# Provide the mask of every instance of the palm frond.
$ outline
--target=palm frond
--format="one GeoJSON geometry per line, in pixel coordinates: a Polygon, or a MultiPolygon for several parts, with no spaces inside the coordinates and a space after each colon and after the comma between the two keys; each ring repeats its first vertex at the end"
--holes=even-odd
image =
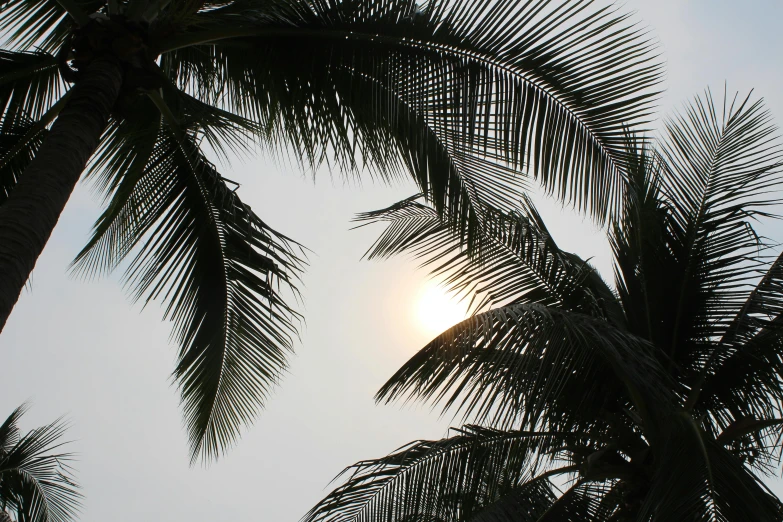
{"type": "Polygon", "coordinates": [[[38,120],[60,99],[64,91],[64,84],[60,76],[56,56],[40,51],[30,52],[14,52],[0,49],[0,116],[9,120],[15,120],[23,117],[38,120]]]}
{"type": "MultiPolygon", "coordinates": [[[[26,51],[35,48],[48,53],[53,53],[57,51],[65,40],[73,25],[65,10],[57,0],[4,0],[0,14],[0,27],[11,28],[4,36],[3,47],[26,51]]],[[[82,8],[85,13],[90,14],[98,11],[105,4],[104,0],[70,0],[82,8]]]]}
{"type": "Polygon", "coordinates": [[[285,301],[278,287],[298,297],[295,285],[304,262],[296,252],[297,244],[269,227],[242,201],[201,152],[191,131],[161,125],[159,115],[157,120],[141,119],[142,127],[114,125],[99,161],[111,171],[100,185],[112,194],[107,210],[96,225],[92,239],[75,261],[77,270],[93,271],[113,268],[132,252],[136,252],[125,277],[135,299],[160,300],[166,305],[166,317],[174,321],[174,336],[181,348],[174,376],[180,387],[193,458],[214,458],[238,438],[241,426],[251,422],[284,369],[299,316],[285,301]]]}
{"type": "Polygon", "coordinates": [[[530,200],[523,196],[516,210],[508,212],[487,208],[476,234],[480,243],[478,255],[472,255],[464,246],[458,233],[432,208],[413,197],[382,210],[360,214],[356,219],[364,224],[383,222],[387,227],[365,255],[369,258],[384,258],[406,252],[423,261],[421,267],[429,268],[431,276],[438,277],[459,296],[470,299],[471,308],[476,311],[495,306],[516,303],[536,303],[555,306],[568,310],[608,317],[615,321],[622,321],[622,314],[611,291],[592,266],[575,255],[561,250],[550,235],[541,217],[530,200]]]}
{"type": "Polygon", "coordinates": [[[604,218],[618,202],[622,181],[622,126],[642,124],[649,116],[661,67],[650,61],[653,45],[622,13],[596,8],[591,1],[518,3],[512,0],[451,2],[434,0],[420,6],[412,0],[385,2],[366,0],[321,3],[301,0],[293,2],[268,2],[261,6],[240,2],[202,14],[189,35],[160,39],[164,67],[184,89],[197,89],[193,95],[229,105],[234,112],[262,122],[312,161],[322,161],[329,151],[342,164],[350,165],[357,151],[385,171],[396,171],[398,151],[405,158],[429,158],[404,163],[435,207],[462,219],[461,229],[468,234],[480,215],[465,188],[453,180],[469,171],[454,160],[461,157],[482,158],[482,180],[503,179],[506,169],[529,169],[552,193],[604,218]]]}
{"type": "Polygon", "coordinates": [[[601,507],[601,500],[611,489],[602,482],[592,482],[578,478],[537,520],[537,522],[598,522],[604,520],[598,517],[601,507]]]}
{"type": "Polygon", "coordinates": [[[6,454],[19,442],[20,438],[18,423],[22,416],[26,412],[28,408],[27,404],[24,404],[15,409],[3,423],[0,427],[0,453],[6,454]]]}
{"type": "Polygon", "coordinates": [[[478,421],[504,427],[519,426],[564,432],[606,426],[601,411],[623,415],[624,409],[635,408],[642,419],[648,415],[645,404],[671,404],[674,400],[672,390],[676,389],[644,340],[609,325],[606,321],[585,315],[536,304],[513,304],[476,315],[444,332],[412,357],[379,391],[375,398],[389,402],[402,396],[444,402],[444,409],[455,407],[478,421]]]}
{"type": "MultiPolygon", "coordinates": [[[[770,193],[780,181],[783,162],[783,149],[762,101],[724,99],[722,111],[709,93],[703,98],[697,98],[684,114],[667,125],[668,137],[663,149],[667,168],[661,178],[662,186],[673,222],[670,233],[678,244],[672,246],[678,262],[684,267],[673,302],[668,305],[673,310],[672,353],[692,340],[722,337],[754,286],[763,263],[758,253],[765,248],[765,242],[753,231],[752,220],[768,215],[767,208],[780,200],[770,193]]],[[[694,363],[684,358],[679,362],[686,368],[694,363]]],[[[702,362],[703,355],[697,353],[697,362],[702,362]]]]}
{"type": "Polygon", "coordinates": [[[0,118],[0,206],[4,203],[17,183],[20,176],[32,160],[45,137],[46,131],[34,122],[25,118],[17,118],[9,120],[5,118],[0,118]]]}
{"type": "Polygon", "coordinates": [[[675,254],[679,244],[677,238],[672,236],[673,221],[669,213],[667,204],[661,192],[663,161],[658,153],[639,141],[634,136],[629,136],[627,145],[628,157],[628,179],[621,212],[612,223],[609,238],[614,257],[615,286],[627,320],[627,328],[631,333],[647,339],[657,346],[669,345],[675,315],[672,311],[672,300],[677,298],[683,270],[680,261],[675,254]]]}
{"type": "Polygon", "coordinates": [[[71,476],[71,469],[68,463],[72,458],[71,454],[58,452],[63,443],[58,442],[67,427],[59,420],[49,425],[35,429],[20,438],[18,431],[17,422],[25,410],[24,406],[14,411],[0,428],[0,432],[5,434],[7,440],[0,442],[0,504],[17,515],[17,519],[33,522],[65,522],[73,520],[79,508],[81,495],[71,476]]]}
{"type": "Polygon", "coordinates": [[[780,377],[783,371],[783,358],[780,353],[783,340],[783,311],[781,297],[783,293],[783,255],[780,255],[771,265],[733,319],[723,338],[704,367],[703,384],[699,393],[699,406],[713,413],[721,428],[725,429],[734,421],[742,419],[766,419],[778,417],[783,409],[783,382],[780,377]]]}
{"type": "Polygon", "coordinates": [[[349,475],[344,484],[335,489],[304,517],[302,522],[366,522],[378,520],[426,520],[447,522],[470,519],[488,506],[508,495],[524,490],[530,495],[525,506],[531,509],[538,508],[552,500],[551,486],[544,480],[530,480],[536,475],[540,465],[539,460],[546,461],[549,457],[542,454],[551,448],[553,434],[495,430],[467,425],[450,437],[435,441],[418,441],[405,446],[390,455],[376,460],[362,461],[342,472],[349,475]]]}

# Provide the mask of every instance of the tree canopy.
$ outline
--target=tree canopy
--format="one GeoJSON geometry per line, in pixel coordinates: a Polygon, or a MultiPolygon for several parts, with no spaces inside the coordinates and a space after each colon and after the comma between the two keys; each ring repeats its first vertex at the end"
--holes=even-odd
{"type": "Polygon", "coordinates": [[[481,224],[492,208],[508,206],[524,188],[522,172],[539,181],[551,192],[604,221],[622,201],[625,128],[641,128],[650,118],[661,70],[655,47],[643,29],[618,8],[598,6],[591,0],[484,1],[474,0],[275,0],[195,1],[5,0],[0,18],[7,39],[0,53],[0,236],[17,247],[0,250],[3,323],[62,210],[47,206],[56,199],[64,205],[73,185],[59,186],[57,198],[42,193],[29,175],[32,171],[62,180],[47,142],[81,154],[68,162],[74,184],[87,157],[92,157],[88,176],[105,199],[105,208],[73,269],[92,276],[126,265],[126,282],[135,300],[161,302],[180,350],[174,376],[180,389],[192,457],[214,458],[238,439],[242,426],[252,423],[285,368],[301,319],[294,302],[306,255],[297,243],[271,226],[238,196],[238,184],[219,172],[209,156],[227,162],[238,152],[260,147],[289,153],[309,168],[327,164],[350,176],[368,170],[383,181],[402,175],[413,177],[425,202],[475,254],[481,251],[481,224]],[[101,136],[76,136],[65,123],[91,113],[90,102],[99,98],[79,91],[90,86],[112,110],[101,136]],[[49,215],[47,223],[19,217],[22,210],[33,217],[49,215]],[[110,85],[119,73],[121,86],[110,85]]]}
{"type": "Polygon", "coordinates": [[[667,123],[665,135],[657,144],[627,136],[627,178],[621,210],[611,219],[608,234],[614,257],[614,285],[610,286],[589,262],[559,248],[530,201],[523,201],[514,212],[496,212],[482,230],[490,247],[479,260],[469,256],[429,207],[413,200],[362,218],[385,222],[387,227],[369,255],[386,256],[406,251],[416,254],[466,296],[477,295],[472,316],[439,335],[407,362],[378,392],[377,400],[424,399],[461,412],[470,423],[443,440],[414,442],[385,457],[361,462],[347,469],[347,479],[304,518],[306,522],[433,521],[652,521],[685,520],[741,522],[782,519],[783,505],[761,481],[780,468],[783,430],[782,256],[775,245],[754,230],[755,221],[769,217],[780,199],[783,148],[763,102],[735,97],[715,101],[709,92],[667,123]]]}

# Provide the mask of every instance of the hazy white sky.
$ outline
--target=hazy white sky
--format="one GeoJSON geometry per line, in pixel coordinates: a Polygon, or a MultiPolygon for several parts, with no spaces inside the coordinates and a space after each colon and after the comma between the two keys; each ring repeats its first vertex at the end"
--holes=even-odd
{"type": "MultiPolygon", "coordinates": [[[[154,306],[142,311],[130,305],[116,278],[84,283],[67,277],[65,268],[86,239],[99,208],[84,186],[76,191],[34,273],[32,291],[24,294],[0,339],[0,417],[27,399],[35,405],[22,424],[25,429],[66,414],[71,422],[72,449],[80,454],[76,467],[86,496],[82,520],[86,522],[153,520],[199,522],[230,520],[296,521],[326,492],[329,481],[344,467],[360,459],[380,456],[413,439],[443,437],[450,423],[425,407],[375,406],[371,396],[399,365],[427,341],[431,333],[420,326],[415,314],[426,276],[403,258],[385,263],[358,262],[376,232],[370,229],[348,231],[354,212],[378,208],[413,193],[413,186],[345,186],[339,176],[319,175],[316,183],[262,158],[235,164],[229,178],[243,180],[242,195],[267,222],[314,250],[305,282],[307,324],[289,373],[261,417],[232,451],[210,468],[190,468],[176,391],[169,383],[176,349],[168,341],[169,327],[154,306]]],[[[708,85],[721,94],[725,80],[732,91],[753,89],[766,98],[778,121],[783,123],[783,73],[781,69],[783,0],[631,0],[626,3],[661,41],[661,50],[668,64],[667,93],[660,105],[665,114],[708,85]]],[[[581,219],[546,205],[545,216],[561,246],[593,259],[602,271],[609,270],[608,250],[600,232],[581,219]]],[[[766,234],[783,241],[782,230],[766,227],[766,234]]],[[[783,493],[780,481],[772,486],[783,493]]]]}

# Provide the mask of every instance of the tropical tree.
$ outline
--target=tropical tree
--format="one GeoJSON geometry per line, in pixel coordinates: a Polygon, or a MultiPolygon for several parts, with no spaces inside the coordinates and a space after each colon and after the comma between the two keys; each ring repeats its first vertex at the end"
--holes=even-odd
{"type": "Polygon", "coordinates": [[[81,496],[73,479],[69,462],[73,455],[59,452],[64,443],[59,442],[66,428],[61,420],[32,430],[22,437],[17,424],[27,408],[23,405],[15,410],[0,426],[0,522],[10,521],[25,522],[66,522],[73,519],[78,509],[81,496]]]}
{"type": "Polygon", "coordinates": [[[772,192],[780,189],[783,149],[761,101],[729,99],[717,106],[708,93],[669,123],[659,146],[628,138],[628,180],[621,208],[607,231],[614,259],[614,286],[609,286],[589,262],[559,248],[530,201],[524,200],[514,212],[496,211],[482,229],[488,248],[479,262],[465,253],[454,234],[430,208],[414,200],[362,217],[389,225],[369,254],[383,257],[405,251],[420,256],[464,296],[477,296],[472,316],[441,334],[411,358],[380,390],[376,398],[385,402],[403,397],[433,400],[464,414],[470,423],[443,440],[413,442],[387,457],[354,464],[347,480],[304,517],[307,522],[434,521],[782,521],[783,505],[763,483],[763,477],[780,469],[783,427],[783,254],[775,257],[771,242],[754,232],[753,223],[783,201],[772,192]]]}
{"type": "Polygon", "coordinates": [[[292,303],[305,257],[298,244],[272,228],[237,196],[237,184],[221,175],[207,156],[228,160],[232,153],[258,147],[289,151],[308,168],[327,163],[352,176],[368,169],[383,180],[409,174],[436,213],[460,218],[448,221],[474,251],[485,206],[502,203],[521,189],[519,169],[541,180],[548,190],[603,219],[620,199],[623,127],[641,125],[648,119],[661,69],[645,32],[616,9],[594,7],[592,0],[518,2],[514,0],[242,0],[209,2],[198,0],[4,0],[0,20],[7,41],[0,55],[0,325],[4,324],[84,168],[107,201],[90,240],[75,260],[75,270],[91,275],[111,270],[127,260],[126,280],[136,300],[161,300],[181,350],[174,376],[180,389],[193,458],[216,456],[238,438],[242,426],[252,421],[285,366],[300,319],[292,303]]]}

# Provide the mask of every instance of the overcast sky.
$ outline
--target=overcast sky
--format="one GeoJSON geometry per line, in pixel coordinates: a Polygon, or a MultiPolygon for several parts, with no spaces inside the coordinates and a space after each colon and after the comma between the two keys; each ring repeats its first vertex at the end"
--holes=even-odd
{"type": "MultiPolygon", "coordinates": [[[[235,164],[228,177],[243,181],[241,193],[265,221],[314,250],[305,283],[307,325],[288,374],[258,421],[223,459],[207,468],[190,466],[176,391],[168,378],[174,367],[175,347],[168,342],[169,328],[154,305],[143,311],[129,303],[116,277],[87,283],[67,277],[65,268],[84,243],[99,209],[86,187],[78,187],[34,272],[32,290],[24,294],[0,338],[0,418],[27,399],[34,403],[22,426],[27,429],[66,414],[72,425],[68,435],[80,457],[76,465],[85,495],[83,522],[156,520],[178,522],[247,521],[297,521],[327,490],[328,482],[344,467],[360,459],[380,456],[411,440],[444,436],[450,423],[425,407],[376,406],[371,397],[383,382],[431,336],[417,320],[415,309],[427,276],[404,258],[384,263],[358,261],[378,230],[348,231],[353,213],[381,207],[415,192],[412,186],[344,185],[339,176],[319,175],[315,181],[261,158],[235,164]]],[[[778,122],[783,122],[783,34],[783,0],[633,0],[626,3],[661,41],[661,50],[668,64],[667,93],[661,103],[661,113],[668,113],[708,85],[719,95],[726,81],[731,91],[753,89],[766,99],[778,122]]],[[[608,249],[601,233],[580,218],[545,205],[544,215],[561,246],[593,259],[601,270],[609,270],[608,249]]],[[[783,232],[766,226],[766,234],[783,241],[783,232]]],[[[783,493],[779,482],[772,487],[783,493]]]]}

